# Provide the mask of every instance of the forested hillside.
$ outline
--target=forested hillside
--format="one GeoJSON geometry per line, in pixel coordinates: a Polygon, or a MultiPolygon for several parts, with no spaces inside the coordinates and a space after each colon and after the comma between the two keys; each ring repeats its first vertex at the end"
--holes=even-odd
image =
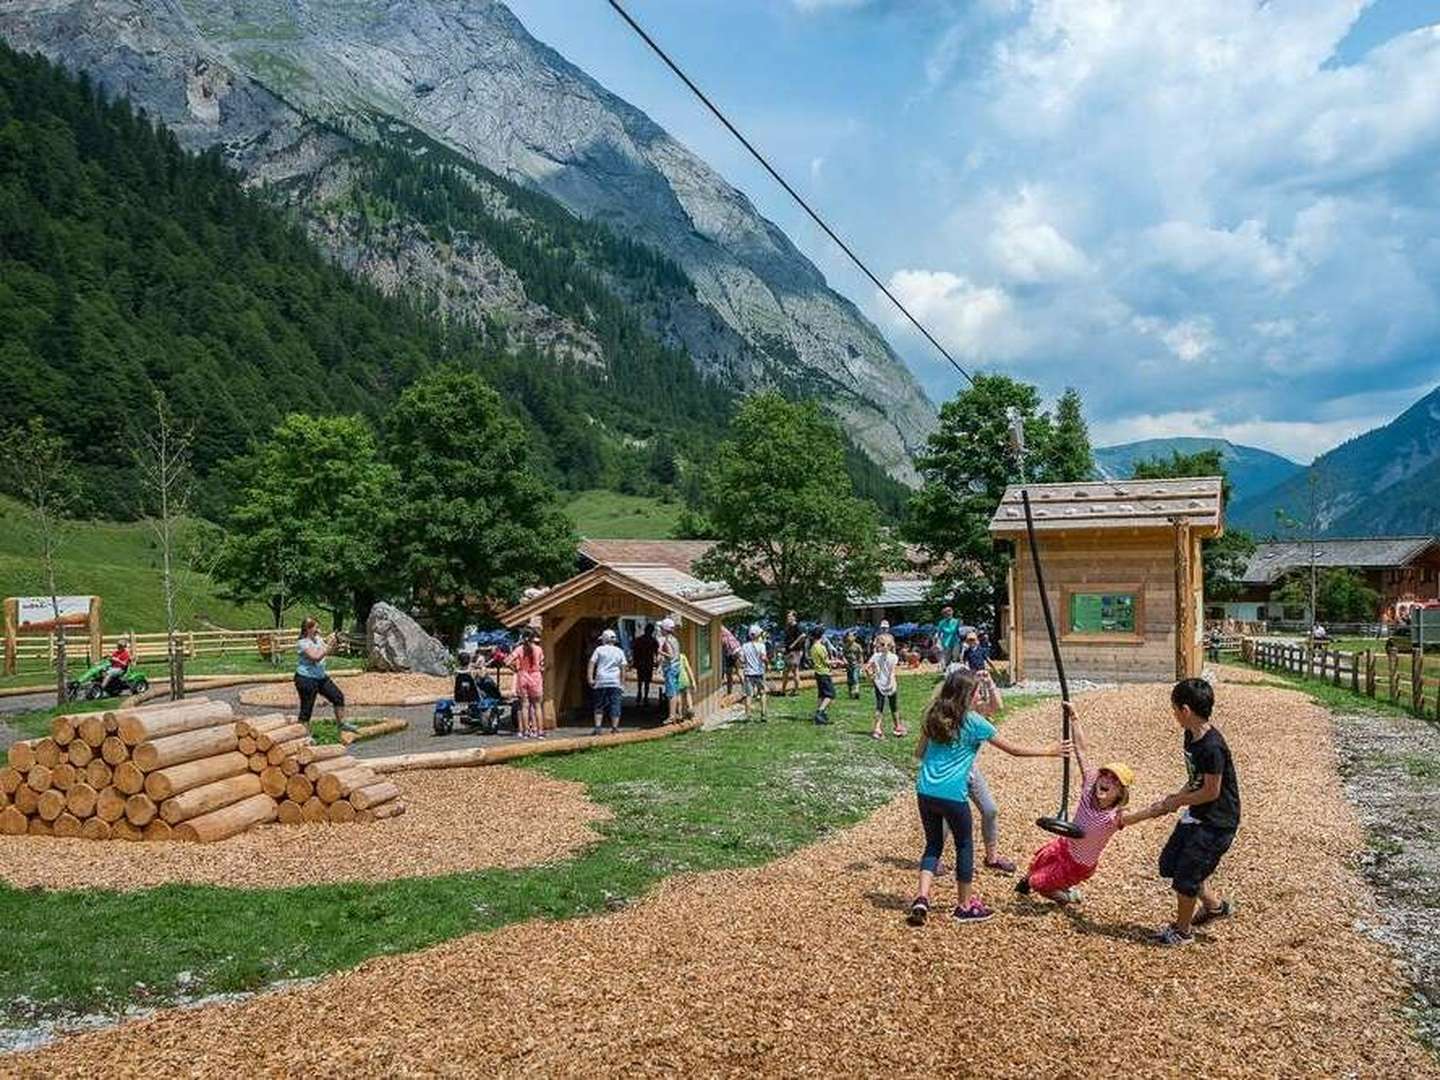
{"type": "MultiPolygon", "coordinates": [[[[152,387],[165,391],[178,417],[194,425],[204,511],[224,503],[220,466],[290,411],[354,412],[375,418],[419,372],[445,359],[482,371],[536,435],[537,467],[563,486],[639,491],[682,483],[685,461],[701,462],[733,409],[733,391],[702,377],[684,354],[658,340],[643,324],[645,305],[687,292],[688,280],[673,263],[514,186],[399,139],[363,150],[353,166],[447,241],[472,232],[505,249],[528,291],[577,325],[599,348],[594,359],[548,353],[491,323],[446,317],[423,297],[387,296],[325,258],[300,226],[264,195],[244,190],[216,153],[193,155],[123,100],[107,101],[85,80],[0,45],[0,422],[8,426],[31,415],[45,416],[72,444],[86,467],[92,513],[132,516],[130,453],[134,424],[149,408],[152,387]]],[[[367,229],[385,226],[386,200],[371,198],[362,205],[335,207],[367,229]]],[[[895,506],[893,485],[857,454],[856,480],[895,506]]]]}

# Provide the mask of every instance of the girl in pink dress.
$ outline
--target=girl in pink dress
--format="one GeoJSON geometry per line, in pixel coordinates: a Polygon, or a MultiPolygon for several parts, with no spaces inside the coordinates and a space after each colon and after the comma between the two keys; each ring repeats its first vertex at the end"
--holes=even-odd
{"type": "Polygon", "coordinates": [[[544,739],[542,715],[544,656],[543,651],[535,642],[535,630],[527,627],[522,633],[521,644],[511,655],[509,662],[516,674],[516,694],[521,704],[519,737],[544,739]]]}

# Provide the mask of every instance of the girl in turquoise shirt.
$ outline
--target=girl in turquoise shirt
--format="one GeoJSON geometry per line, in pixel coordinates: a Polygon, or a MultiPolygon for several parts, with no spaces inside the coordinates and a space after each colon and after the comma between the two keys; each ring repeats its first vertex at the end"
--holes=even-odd
{"type": "Polygon", "coordinates": [[[984,921],[994,913],[976,896],[972,896],[974,850],[969,795],[970,775],[981,747],[987,742],[1016,757],[1065,757],[1071,752],[1069,742],[1057,742],[1041,747],[1020,746],[1001,739],[989,718],[1001,708],[1000,694],[987,673],[976,673],[959,666],[948,673],[938,693],[926,710],[917,753],[921,760],[916,786],[918,807],[925,838],[925,850],[920,864],[919,885],[908,919],[911,925],[923,925],[929,913],[929,898],[944,843],[944,828],[947,823],[955,840],[958,899],[952,917],[962,923],[984,921]]]}

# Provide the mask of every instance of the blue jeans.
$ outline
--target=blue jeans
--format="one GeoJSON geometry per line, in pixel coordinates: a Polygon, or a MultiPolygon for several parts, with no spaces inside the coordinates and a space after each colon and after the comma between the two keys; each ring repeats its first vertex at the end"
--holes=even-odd
{"type": "Polygon", "coordinates": [[[920,864],[922,870],[935,873],[944,847],[944,830],[948,823],[956,847],[956,881],[967,884],[973,880],[974,856],[971,810],[967,802],[959,802],[917,793],[918,808],[925,837],[925,850],[920,864]]]}

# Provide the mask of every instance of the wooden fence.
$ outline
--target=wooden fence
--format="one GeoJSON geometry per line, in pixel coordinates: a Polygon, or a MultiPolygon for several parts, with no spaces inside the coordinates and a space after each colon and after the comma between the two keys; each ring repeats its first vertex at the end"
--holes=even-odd
{"type": "MultiPolygon", "coordinates": [[[[284,657],[294,652],[298,631],[294,628],[276,630],[224,630],[184,631],[176,635],[185,659],[247,654],[267,658],[276,650],[284,657]]],[[[166,632],[140,633],[128,631],[121,634],[107,634],[102,637],[102,654],[107,655],[123,641],[129,644],[136,664],[164,662],[168,656],[166,632]]],[[[57,634],[41,636],[20,636],[16,645],[17,668],[22,671],[54,671],[57,651],[57,634]]],[[[89,638],[77,629],[65,636],[68,659],[75,664],[82,658],[92,664],[99,661],[99,657],[89,657],[89,638]]],[[[363,643],[347,635],[342,635],[336,653],[353,655],[363,643]]]]}
{"type": "Polygon", "coordinates": [[[1412,654],[1397,650],[1370,650],[1345,652],[1320,645],[1283,643],[1246,638],[1241,641],[1241,659],[1262,669],[1277,670],[1310,679],[1324,681],[1362,695],[1407,708],[1420,717],[1440,717],[1440,688],[1432,695],[1431,689],[1440,687],[1440,680],[1425,677],[1423,654],[1412,654]],[[1409,672],[1402,671],[1401,656],[1410,656],[1409,672]]]}

